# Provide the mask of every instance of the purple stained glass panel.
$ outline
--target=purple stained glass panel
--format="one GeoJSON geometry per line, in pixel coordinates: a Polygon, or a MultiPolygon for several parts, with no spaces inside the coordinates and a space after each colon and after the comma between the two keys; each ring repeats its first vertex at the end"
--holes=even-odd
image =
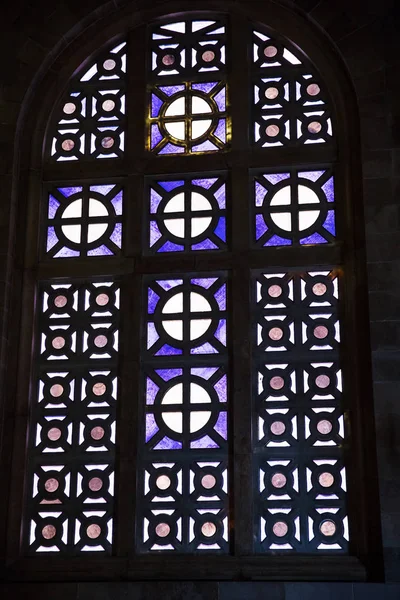
{"type": "Polygon", "coordinates": [[[226,88],[224,87],[219,93],[215,95],[214,99],[217,105],[220,112],[224,112],[226,108],[226,88]]]}
{"type": "Polygon", "coordinates": [[[204,92],[205,94],[209,94],[215,87],[218,83],[219,82],[205,82],[203,83],[193,84],[192,87],[193,90],[198,90],[204,92]]]}
{"type": "Polygon", "coordinates": [[[171,191],[175,189],[184,185],[184,180],[179,180],[175,181],[158,181],[158,184],[168,191],[171,191]]]}
{"type": "Polygon", "coordinates": [[[158,145],[158,144],[163,138],[163,137],[157,124],[152,124],[151,127],[151,148],[153,148],[158,145]]]}
{"type": "Polygon", "coordinates": [[[324,192],[326,196],[328,202],[333,202],[334,200],[334,178],[332,177],[328,179],[328,181],[321,187],[324,192]]]}
{"type": "Polygon", "coordinates": [[[148,377],[147,379],[146,400],[146,404],[150,404],[150,405],[154,404],[155,398],[159,390],[159,388],[156,384],[152,379],[148,377]]]}
{"type": "Polygon", "coordinates": [[[321,244],[332,242],[332,238],[335,234],[334,196],[333,191],[334,180],[330,170],[302,171],[293,168],[291,173],[269,174],[262,173],[254,177],[254,199],[252,207],[254,222],[254,234],[253,243],[258,247],[278,246],[287,245],[321,244]],[[299,227],[295,229],[294,225],[298,223],[299,227]]]}
{"type": "Polygon", "coordinates": [[[150,288],[148,291],[148,311],[150,314],[154,313],[155,308],[157,304],[160,299],[160,297],[155,291],[150,288]]]}
{"type": "MultiPolygon", "coordinates": [[[[50,193],[49,197],[48,216],[49,220],[54,218],[58,208],[59,208],[60,204],[50,193]]],[[[53,230],[54,232],[54,228],[52,228],[53,230]]]]}
{"type": "Polygon", "coordinates": [[[265,179],[266,179],[273,184],[279,183],[279,182],[289,178],[291,174],[287,173],[278,173],[276,174],[266,174],[264,175],[265,179]]]}
{"type": "Polygon", "coordinates": [[[193,449],[215,449],[219,448],[219,446],[217,442],[213,440],[210,436],[206,435],[200,439],[191,442],[190,447],[193,449]]]}
{"type": "Polygon", "coordinates": [[[268,228],[262,215],[256,215],[256,240],[260,239],[268,230],[268,228]]]}
{"type": "Polygon", "coordinates": [[[197,243],[192,245],[191,248],[193,251],[200,250],[213,250],[218,249],[218,246],[211,241],[210,239],[207,239],[202,242],[197,243]]]}
{"type": "Polygon", "coordinates": [[[180,244],[177,244],[173,243],[175,242],[167,241],[160,247],[159,252],[169,252],[182,251],[184,250],[184,246],[180,244]]]}
{"type": "Polygon", "coordinates": [[[210,140],[206,140],[206,141],[198,145],[193,146],[192,150],[195,152],[199,152],[212,151],[218,150],[218,147],[212,142],[210,140]]]}
{"type": "Polygon", "coordinates": [[[221,412],[215,425],[215,429],[226,441],[227,437],[227,413],[225,412],[221,412]]]}
{"type": "Polygon", "coordinates": [[[305,238],[302,238],[300,241],[301,244],[317,244],[326,243],[326,239],[325,239],[317,232],[316,232],[305,238]]]}
{"type": "Polygon", "coordinates": [[[150,441],[159,430],[153,414],[147,414],[146,417],[146,443],[150,441]]]}
{"type": "Polygon", "coordinates": [[[314,182],[318,180],[325,172],[326,171],[311,171],[307,172],[299,172],[298,176],[301,178],[305,178],[309,180],[314,182]]]}
{"type": "Polygon", "coordinates": [[[227,376],[225,375],[217,382],[216,382],[214,386],[219,398],[220,402],[227,402],[227,376]]]}
{"type": "Polygon", "coordinates": [[[66,187],[64,188],[58,188],[58,191],[62,193],[64,195],[62,196],[68,197],[72,195],[77,194],[82,192],[82,187],[66,187]]]}
{"type": "Polygon", "coordinates": [[[104,196],[106,196],[109,192],[115,188],[115,185],[93,185],[95,186],[90,186],[90,191],[96,192],[104,196]]]}
{"type": "Polygon", "coordinates": [[[148,190],[149,206],[148,210],[149,236],[149,250],[153,253],[159,253],[221,250],[226,248],[226,174],[217,178],[193,179],[188,174],[181,179],[166,181],[161,178],[148,179],[148,190]]]}
{"type": "Polygon", "coordinates": [[[329,210],[327,214],[327,216],[323,226],[334,236],[336,232],[335,227],[335,213],[333,210],[329,210]]]}
{"type": "MultiPolygon", "coordinates": [[[[105,245],[102,245],[92,250],[89,250],[87,253],[88,256],[112,256],[113,252],[105,245]]],[[[110,236],[110,239],[112,239],[112,236],[110,236]]]]}
{"type": "Polygon", "coordinates": [[[170,368],[168,369],[156,369],[156,373],[166,382],[167,382],[174,378],[179,377],[182,375],[183,371],[181,368],[176,369],[170,368]]]}
{"type": "Polygon", "coordinates": [[[105,256],[113,256],[119,254],[122,246],[122,234],[123,191],[119,184],[101,184],[95,185],[72,186],[63,188],[55,188],[50,184],[47,196],[48,207],[47,216],[47,236],[45,253],[47,258],[68,258],[80,256],[94,257],[105,256]]]}
{"type": "Polygon", "coordinates": [[[156,94],[152,94],[152,101],[151,116],[153,117],[157,117],[163,104],[163,100],[160,99],[156,94]]]}
{"type": "Polygon", "coordinates": [[[184,148],[180,146],[177,146],[171,143],[167,143],[162,149],[159,153],[162,154],[171,154],[182,153],[184,152],[184,148]]]}
{"type": "Polygon", "coordinates": [[[266,243],[265,245],[268,246],[273,246],[290,245],[292,244],[291,240],[283,238],[277,235],[273,235],[266,243]]]}
{"type": "Polygon", "coordinates": [[[152,221],[150,224],[150,246],[153,246],[162,236],[162,235],[156,222],[152,221]]]}
{"type": "Polygon", "coordinates": [[[225,143],[226,141],[226,123],[225,119],[220,119],[214,134],[215,136],[225,143]]]}
{"type": "Polygon", "coordinates": [[[196,179],[192,180],[193,185],[196,185],[204,188],[205,189],[209,189],[217,180],[217,178],[210,178],[206,179],[196,179]]]}
{"type": "Polygon", "coordinates": [[[152,188],[150,191],[150,211],[152,214],[156,213],[159,205],[163,197],[159,194],[152,188]]]}
{"type": "Polygon", "coordinates": [[[159,86],[159,89],[163,92],[168,96],[171,96],[185,90],[185,86],[183,85],[176,85],[174,86],[159,86]]]}
{"type": "Polygon", "coordinates": [[[182,444],[179,442],[170,438],[166,435],[154,448],[154,450],[179,450],[182,448],[182,444]]]}

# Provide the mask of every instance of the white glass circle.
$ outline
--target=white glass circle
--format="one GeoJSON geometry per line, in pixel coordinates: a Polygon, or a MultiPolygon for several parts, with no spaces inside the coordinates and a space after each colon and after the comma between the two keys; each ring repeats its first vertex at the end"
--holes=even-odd
{"type": "Polygon", "coordinates": [[[200,97],[196,95],[192,95],[192,114],[197,114],[210,113],[213,111],[207,101],[200,97]]]}
{"type": "Polygon", "coordinates": [[[191,139],[194,140],[200,137],[207,132],[210,127],[212,123],[212,119],[202,119],[200,120],[193,120],[192,123],[192,132],[191,139]]]}
{"type": "Polygon", "coordinates": [[[78,225],[65,225],[61,227],[61,229],[66,238],[71,241],[75,243],[79,244],[81,240],[81,225],[76,224],[78,225]]]}
{"type": "Polygon", "coordinates": [[[173,101],[167,109],[165,113],[165,116],[177,116],[184,115],[185,113],[185,99],[186,98],[182,97],[173,101]]]}
{"type": "Polygon", "coordinates": [[[182,120],[177,122],[167,122],[165,123],[165,127],[170,135],[180,140],[185,140],[185,124],[182,120]]]}
{"type": "MultiPolygon", "coordinates": [[[[195,433],[204,427],[210,419],[212,414],[211,411],[203,411],[205,410],[196,411],[192,410],[190,414],[189,425],[190,433],[195,433]]],[[[166,425],[174,432],[179,433],[183,433],[183,414],[178,410],[177,412],[162,412],[162,418],[166,425]]],[[[183,384],[179,383],[170,388],[166,393],[160,404],[167,405],[176,404],[183,405],[183,384]]],[[[211,399],[207,391],[202,387],[195,383],[190,383],[190,404],[208,403],[207,404],[211,403],[211,399]]]]}
{"type": "Polygon", "coordinates": [[[64,211],[62,215],[62,218],[80,218],[82,215],[82,201],[81,199],[71,202],[64,211]]]}

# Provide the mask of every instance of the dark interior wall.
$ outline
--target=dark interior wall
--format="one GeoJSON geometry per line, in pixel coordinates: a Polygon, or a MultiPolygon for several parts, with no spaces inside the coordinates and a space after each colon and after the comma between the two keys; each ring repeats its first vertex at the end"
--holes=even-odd
{"type": "MultiPolygon", "coordinates": [[[[363,159],[363,175],[374,390],[381,510],[386,582],[400,581],[400,402],[398,395],[400,376],[400,74],[400,7],[396,0],[298,0],[293,2],[281,0],[282,4],[304,12],[331,37],[346,62],[356,89],[359,105],[363,159]]],[[[4,375],[11,345],[16,341],[16,330],[9,322],[10,288],[15,267],[14,254],[14,231],[9,227],[15,216],[15,198],[13,194],[13,179],[17,171],[13,153],[18,119],[23,102],[39,83],[45,61],[51,62],[88,26],[116,12],[120,6],[130,5],[134,11],[150,2],[137,2],[93,0],[15,0],[11,2],[3,0],[0,10],[1,45],[3,61],[0,80],[0,306],[2,313],[0,340],[1,360],[0,366],[4,375]]],[[[219,590],[213,583],[207,592],[197,587],[182,592],[185,598],[219,597],[223,599],[259,597],[284,598],[285,588],[276,584],[256,584],[251,593],[231,584],[221,584],[219,590]]],[[[352,598],[385,598],[383,588],[375,588],[376,595],[368,596],[369,590],[349,584],[339,584],[346,587],[333,588],[343,599],[352,598]]],[[[0,416],[3,427],[2,446],[8,452],[14,420],[10,405],[4,404],[0,416]]],[[[128,598],[128,589],[108,593],[104,585],[93,598],[128,598]]],[[[286,598],[314,598],[305,588],[295,596],[293,584],[286,584],[286,598]]],[[[147,598],[149,593],[131,585],[133,597],[147,598]]],[[[400,598],[399,587],[387,588],[388,598],[400,598]]],[[[85,593],[85,584],[80,589],[80,598],[93,597],[85,593]]],[[[208,1],[203,0],[198,7],[204,10],[208,1]]],[[[76,598],[76,588],[70,594],[67,598],[76,598]]]]}

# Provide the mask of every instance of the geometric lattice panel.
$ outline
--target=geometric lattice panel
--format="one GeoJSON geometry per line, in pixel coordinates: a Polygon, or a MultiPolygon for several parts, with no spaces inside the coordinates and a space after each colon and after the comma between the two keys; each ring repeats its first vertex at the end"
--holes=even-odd
{"type": "Polygon", "coordinates": [[[173,85],[157,85],[152,88],[150,107],[150,150],[158,154],[201,153],[218,151],[225,148],[227,141],[226,86],[223,82],[216,80],[209,80],[201,83],[185,83],[173,85]]]}
{"type": "Polygon", "coordinates": [[[178,278],[154,278],[148,280],[147,300],[148,312],[146,329],[147,333],[147,356],[188,356],[222,354],[226,352],[226,277],[207,273],[206,277],[185,275],[178,278]]]}
{"type": "Polygon", "coordinates": [[[326,93],[323,88],[319,77],[294,48],[289,49],[279,41],[255,30],[252,39],[253,63],[253,121],[252,128],[253,143],[258,147],[291,146],[329,142],[332,135],[332,122],[326,93]]]}
{"type": "Polygon", "coordinates": [[[225,70],[225,57],[226,29],[225,20],[219,17],[215,20],[194,20],[186,18],[179,21],[153,25],[150,30],[149,46],[151,49],[150,76],[154,78],[161,77],[170,77],[174,75],[189,77],[200,73],[219,72],[225,70]]]}
{"type": "Polygon", "coordinates": [[[109,185],[88,185],[61,187],[52,187],[48,193],[46,257],[61,258],[83,256],[93,256],[116,255],[120,253],[122,242],[122,216],[123,194],[121,186],[113,184],[109,185]]]}
{"type": "Polygon", "coordinates": [[[345,425],[342,402],[342,379],[339,359],[340,331],[337,312],[339,271],[335,270],[305,271],[299,269],[288,272],[265,271],[255,275],[253,292],[254,338],[254,382],[253,440],[255,476],[257,482],[256,501],[256,551],[346,552],[349,536],[345,501],[346,481],[342,450],[345,434],[345,425]]]}
{"type": "Polygon", "coordinates": [[[317,244],[324,244],[335,241],[335,207],[334,178],[330,169],[307,171],[292,169],[288,173],[260,173],[254,176],[253,192],[254,196],[253,204],[254,218],[253,233],[255,245],[259,247],[317,244]]]}
{"type": "Polygon", "coordinates": [[[77,76],[71,80],[69,92],[63,99],[55,115],[55,133],[48,152],[53,161],[75,161],[83,159],[101,159],[122,157],[124,152],[125,136],[125,84],[126,62],[126,43],[124,42],[101,54],[84,73],[77,76]]]}
{"type": "Polygon", "coordinates": [[[148,302],[148,316],[145,325],[148,352],[143,354],[142,374],[143,379],[140,400],[141,416],[139,454],[139,496],[137,520],[138,537],[136,541],[138,552],[165,551],[182,553],[207,552],[225,553],[229,551],[228,502],[228,414],[229,410],[226,335],[226,277],[222,274],[207,273],[207,277],[184,275],[178,279],[149,277],[145,282],[148,302]]]}
{"type": "Polygon", "coordinates": [[[180,176],[178,180],[165,180],[160,178],[148,180],[149,216],[149,242],[151,253],[162,252],[171,252],[197,250],[221,250],[226,248],[226,180],[225,176],[213,177],[201,177],[180,176]]]}
{"type": "Polygon", "coordinates": [[[189,18],[176,22],[158,24],[150,28],[148,63],[149,67],[149,78],[153,82],[149,96],[149,116],[148,149],[157,154],[164,154],[216,152],[225,148],[230,133],[228,125],[225,76],[226,48],[226,27],[223,19],[211,20],[194,20],[189,18]]]}
{"type": "Polygon", "coordinates": [[[37,383],[33,397],[30,432],[28,494],[26,514],[26,543],[29,553],[52,552],[75,554],[82,552],[111,552],[113,532],[114,462],[117,379],[119,288],[114,282],[81,283],[71,281],[58,284],[42,284],[38,298],[41,310],[39,315],[36,347],[37,383]]]}

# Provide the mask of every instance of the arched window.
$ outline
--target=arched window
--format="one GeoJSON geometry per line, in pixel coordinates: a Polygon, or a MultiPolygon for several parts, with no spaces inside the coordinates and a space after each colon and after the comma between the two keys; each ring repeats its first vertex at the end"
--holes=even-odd
{"type": "Polygon", "coordinates": [[[55,104],[48,121],[43,147],[41,192],[32,203],[27,262],[35,278],[28,300],[35,306],[28,445],[21,550],[24,556],[96,558],[118,574],[118,558],[132,556],[131,573],[166,573],[165,557],[176,576],[198,577],[199,564],[209,576],[225,565],[233,576],[268,577],[268,570],[285,563],[291,574],[303,555],[317,555],[307,566],[310,579],[323,563],[326,573],[339,574],[345,565],[352,578],[364,571],[356,559],[371,552],[364,500],[356,500],[363,486],[362,371],[357,332],[363,317],[356,314],[356,302],[365,298],[358,288],[363,272],[354,249],[361,239],[351,170],[349,120],[339,88],[351,89],[344,75],[318,47],[317,34],[300,49],[293,14],[285,26],[278,8],[269,21],[254,14],[186,12],[167,16],[159,10],[143,24],[125,29],[77,68],[55,104]]]}

